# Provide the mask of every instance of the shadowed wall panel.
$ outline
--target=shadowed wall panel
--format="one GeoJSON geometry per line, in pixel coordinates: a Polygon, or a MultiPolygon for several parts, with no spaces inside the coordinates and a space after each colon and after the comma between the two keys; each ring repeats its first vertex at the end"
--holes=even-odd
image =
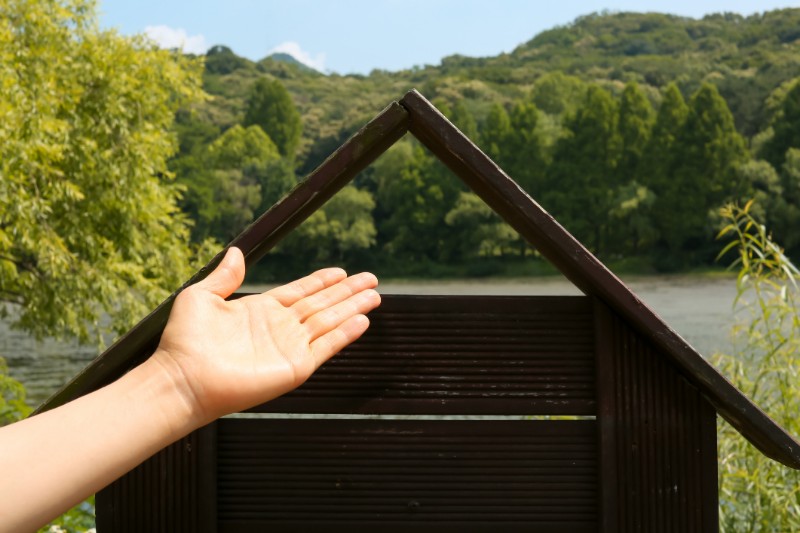
{"type": "Polygon", "coordinates": [[[716,413],[702,395],[678,373],[674,366],[619,317],[600,304],[598,308],[598,351],[600,402],[598,415],[601,426],[601,452],[604,460],[614,465],[604,471],[602,488],[605,492],[603,510],[609,531],[690,532],[718,531],[716,448],[716,413]]]}
{"type": "Polygon", "coordinates": [[[200,533],[216,531],[216,480],[215,451],[216,431],[214,423],[192,433],[161,451],[98,493],[96,497],[97,530],[103,533],[168,532],[196,532],[200,533]]]}
{"type": "Polygon", "coordinates": [[[552,414],[593,415],[595,411],[595,360],[591,300],[584,297],[408,296],[385,295],[381,306],[370,315],[371,326],[364,336],[320,368],[310,380],[296,391],[256,409],[260,411],[283,412],[390,414],[552,414]]]}
{"type": "Polygon", "coordinates": [[[358,531],[368,528],[436,531],[450,527],[537,531],[596,531],[597,505],[596,423],[592,420],[564,421],[343,420],[223,419],[219,426],[219,475],[218,510],[220,531],[271,530],[329,530],[358,531]]]}

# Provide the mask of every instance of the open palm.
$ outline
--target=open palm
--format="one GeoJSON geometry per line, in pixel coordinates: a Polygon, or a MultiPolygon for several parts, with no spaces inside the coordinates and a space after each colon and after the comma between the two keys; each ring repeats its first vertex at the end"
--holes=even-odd
{"type": "Polygon", "coordinates": [[[364,273],[348,277],[343,270],[334,268],[318,271],[306,277],[264,293],[229,301],[224,300],[241,285],[244,277],[244,259],[239,249],[231,248],[219,266],[204,280],[186,289],[177,297],[158,349],[153,357],[175,376],[194,412],[206,422],[225,414],[242,410],[274,398],[300,385],[324,362],[362,334],[369,324],[365,314],[381,303],[376,290],[377,280],[372,274],[364,273]]]}

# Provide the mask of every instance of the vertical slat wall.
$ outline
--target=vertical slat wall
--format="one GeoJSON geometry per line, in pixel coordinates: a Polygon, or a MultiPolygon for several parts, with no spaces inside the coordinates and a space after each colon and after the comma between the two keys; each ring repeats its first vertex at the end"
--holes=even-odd
{"type": "Polygon", "coordinates": [[[654,533],[679,532],[684,533],[718,531],[716,430],[716,412],[702,395],[678,373],[674,366],[619,317],[602,304],[596,303],[598,366],[598,419],[600,424],[601,488],[601,508],[603,531],[646,531],[654,533]]]}
{"type": "Polygon", "coordinates": [[[174,532],[187,532],[208,533],[216,531],[216,423],[194,432],[164,449],[101,491],[96,494],[96,519],[98,531],[105,533],[174,532]]]}

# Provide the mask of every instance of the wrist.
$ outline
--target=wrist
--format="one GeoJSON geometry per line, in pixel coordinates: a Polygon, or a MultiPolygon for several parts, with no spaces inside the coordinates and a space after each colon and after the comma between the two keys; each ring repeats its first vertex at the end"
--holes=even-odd
{"type": "Polygon", "coordinates": [[[197,400],[197,396],[190,383],[180,366],[171,357],[166,357],[161,353],[162,349],[158,348],[152,356],[138,367],[131,371],[131,374],[136,373],[146,388],[147,400],[152,402],[152,406],[160,413],[171,436],[176,440],[209,422],[204,415],[197,400]]]}

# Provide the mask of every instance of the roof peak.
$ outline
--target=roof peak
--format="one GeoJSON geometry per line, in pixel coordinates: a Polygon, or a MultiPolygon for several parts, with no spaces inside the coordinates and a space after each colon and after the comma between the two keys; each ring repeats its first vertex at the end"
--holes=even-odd
{"type": "MultiPolygon", "coordinates": [[[[674,363],[684,375],[714,406],[721,415],[764,454],[792,468],[800,468],[800,443],[779,426],[720,374],[695,350],[665,323],[587,249],[553,218],[416,90],[410,90],[401,100],[393,102],[347,141],[306,178],[230,243],[243,251],[247,265],[253,264],[405,134],[410,132],[458,176],[489,206],[531,244],[585,294],[595,297],[628,321],[674,363]]],[[[146,359],[156,347],[175,297],[183,288],[204,278],[223,259],[224,249],[184,285],[39,408],[37,412],[48,410],[109,383],[146,359]]]]}

